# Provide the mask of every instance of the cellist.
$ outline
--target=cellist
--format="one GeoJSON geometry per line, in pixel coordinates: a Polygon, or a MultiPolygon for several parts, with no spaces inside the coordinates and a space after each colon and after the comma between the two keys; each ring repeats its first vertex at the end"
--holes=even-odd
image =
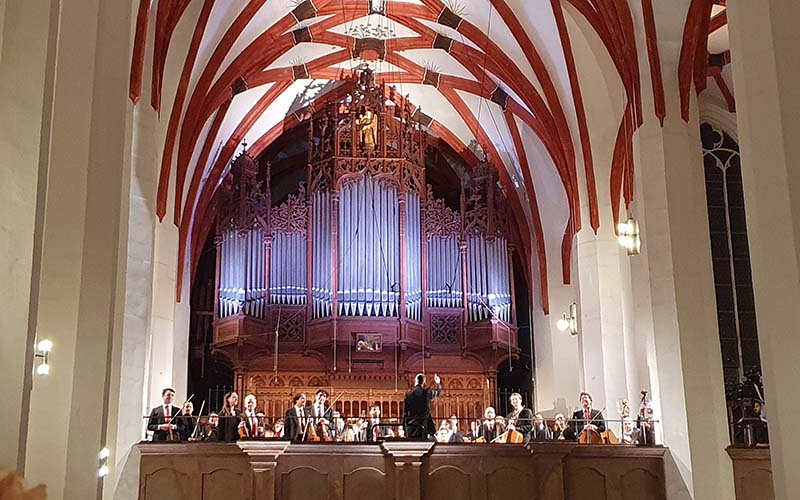
{"type": "Polygon", "coordinates": [[[606,428],[605,420],[601,411],[592,409],[592,396],[586,391],[580,393],[581,408],[575,411],[570,424],[573,430],[574,435],[580,437],[580,434],[585,431],[594,431],[599,434],[604,432],[606,428]]]}
{"type": "Polygon", "coordinates": [[[531,410],[523,406],[522,397],[519,393],[514,392],[510,396],[509,400],[512,407],[513,411],[506,416],[506,431],[516,431],[523,435],[525,445],[529,442],[533,421],[533,415],[531,410]]]}

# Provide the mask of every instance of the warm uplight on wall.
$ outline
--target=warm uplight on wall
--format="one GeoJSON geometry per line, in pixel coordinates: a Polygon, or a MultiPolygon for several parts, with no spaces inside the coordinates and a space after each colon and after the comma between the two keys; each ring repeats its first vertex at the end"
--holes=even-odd
{"type": "Polygon", "coordinates": [[[36,365],[35,371],[37,375],[48,375],[50,371],[50,367],[48,362],[49,354],[53,347],[53,343],[48,339],[43,339],[34,345],[35,352],[34,354],[35,360],[41,360],[37,367],[36,365]]]}
{"type": "Polygon", "coordinates": [[[563,313],[561,318],[557,321],[557,328],[561,331],[565,331],[569,330],[572,335],[577,335],[578,331],[577,324],[577,305],[573,302],[569,308],[569,314],[563,313]]]}
{"type": "Polygon", "coordinates": [[[640,254],[641,244],[638,221],[634,218],[629,216],[627,221],[618,225],[618,238],[619,244],[625,248],[628,255],[636,255],[640,254]]]}

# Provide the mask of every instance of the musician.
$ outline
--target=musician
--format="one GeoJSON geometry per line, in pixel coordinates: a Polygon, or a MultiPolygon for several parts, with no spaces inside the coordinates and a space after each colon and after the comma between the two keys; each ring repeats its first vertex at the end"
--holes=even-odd
{"type": "Polygon", "coordinates": [[[470,423],[470,432],[466,435],[466,439],[471,442],[474,442],[477,438],[481,436],[481,430],[480,428],[481,424],[480,420],[471,420],[470,423]]]}
{"type": "Polygon", "coordinates": [[[634,423],[632,419],[628,417],[624,417],[623,422],[622,435],[620,441],[623,444],[640,444],[640,429],[634,427],[634,423]]]}
{"type": "Polygon", "coordinates": [[[331,424],[331,408],[324,406],[329,396],[328,392],[323,389],[319,389],[315,394],[315,398],[314,403],[311,409],[313,420],[316,425],[323,424],[329,428],[331,424]]]}
{"type": "Polygon", "coordinates": [[[592,396],[587,392],[581,392],[580,399],[582,408],[575,411],[572,417],[571,426],[575,435],[578,436],[586,429],[590,429],[602,434],[606,429],[605,419],[600,411],[592,409],[592,396]]]}
{"type": "Polygon", "coordinates": [[[172,404],[175,396],[175,391],[171,388],[166,388],[162,390],[162,396],[163,404],[152,409],[149,417],[147,429],[153,432],[153,441],[165,441],[180,440],[183,429],[182,422],[177,418],[180,414],[181,408],[177,407],[172,404]]]}
{"type": "Polygon", "coordinates": [[[380,406],[376,401],[369,409],[369,419],[367,423],[365,440],[369,443],[379,442],[387,437],[387,428],[381,421],[381,410],[380,406]]]}
{"type": "Polygon", "coordinates": [[[197,425],[197,417],[193,417],[193,404],[191,401],[187,401],[184,405],[179,418],[181,424],[181,440],[188,441],[194,432],[197,425]]]}
{"type": "Polygon", "coordinates": [[[420,373],[415,376],[415,387],[408,391],[405,397],[404,406],[404,418],[405,432],[408,438],[412,440],[427,440],[436,430],[431,414],[431,401],[437,397],[441,391],[441,380],[437,373],[434,376],[434,384],[433,388],[424,388],[426,378],[424,374],[420,373]]]}
{"type": "Polygon", "coordinates": [[[480,430],[483,438],[486,443],[490,442],[505,432],[505,426],[502,417],[498,418],[493,407],[489,406],[484,410],[484,420],[480,430]]]}
{"type": "Polygon", "coordinates": [[[310,415],[308,411],[305,407],[306,403],[306,395],[303,393],[294,394],[293,401],[293,406],[285,413],[284,420],[284,438],[296,442],[302,441],[305,435],[307,423],[310,423],[310,415]]]}
{"type": "Polygon", "coordinates": [[[239,401],[237,392],[229,392],[224,395],[223,402],[223,407],[219,413],[220,422],[219,427],[219,432],[220,440],[226,442],[235,442],[238,438],[238,428],[242,414],[236,407],[239,401]]]}
{"type": "Polygon", "coordinates": [[[346,423],[338,411],[332,411],[332,425],[330,429],[331,436],[333,440],[339,442],[343,441],[346,429],[346,423]]]}
{"type": "Polygon", "coordinates": [[[655,434],[653,422],[653,411],[651,401],[647,399],[646,392],[643,392],[643,397],[640,403],[640,407],[636,422],[636,426],[639,431],[639,444],[646,445],[655,445],[655,434]]]}
{"type": "Polygon", "coordinates": [[[449,443],[462,443],[465,441],[463,433],[458,429],[458,418],[455,414],[450,417],[450,425],[452,432],[450,436],[449,443]]]}
{"type": "Polygon", "coordinates": [[[219,440],[219,418],[217,413],[213,412],[209,416],[207,424],[198,431],[197,441],[209,441],[213,442],[219,440]]]}
{"type": "Polygon", "coordinates": [[[533,415],[531,409],[525,408],[522,402],[522,396],[515,392],[510,395],[509,400],[511,404],[513,411],[506,416],[506,431],[515,430],[524,436],[524,443],[527,444],[530,437],[529,435],[532,428],[533,415]]]}
{"type": "Polygon", "coordinates": [[[245,398],[245,411],[237,428],[242,429],[239,433],[240,437],[263,437],[263,420],[256,412],[257,400],[254,394],[248,394],[245,398]]]}
{"type": "Polygon", "coordinates": [[[547,424],[546,424],[542,415],[537,413],[534,417],[534,424],[532,429],[530,433],[530,441],[549,441],[553,439],[553,435],[552,431],[547,424]]]}
{"type": "Polygon", "coordinates": [[[275,423],[273,429],[273,437],[278,438],[282,438],[284,434],[284,418],[280,418],[275,421],[275,423]]]}
{"type": "Polygon", "coordinates": [[[563,441],[577,441],[577,437],[572,428],[567,423],[563,414],[559,413],[555,415],[553,439],[563,441]]]}

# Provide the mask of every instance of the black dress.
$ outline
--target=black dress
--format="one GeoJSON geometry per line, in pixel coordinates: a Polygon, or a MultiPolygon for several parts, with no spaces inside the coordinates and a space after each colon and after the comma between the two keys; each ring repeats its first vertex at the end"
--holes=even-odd
{"type": "Polygon", "coordinates": [[[219,413],[219,440],[225,442],[234,442],[238,440],[238,428],[242,415],[239,411],[234,409],[232,413],[229,413],[224,410],[219,413]]]}

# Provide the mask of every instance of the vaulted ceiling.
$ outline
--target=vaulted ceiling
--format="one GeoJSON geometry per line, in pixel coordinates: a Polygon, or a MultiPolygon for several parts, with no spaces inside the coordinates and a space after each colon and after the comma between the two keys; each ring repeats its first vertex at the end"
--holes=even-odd
{"type": "MultiPolygon", "coordinates": [[[[150,105],[164,117],[157,213],[160,219],[170,214],[180,233],[180,262],[195,261],[214,216],[213,195],[241,141],[246,140],[254,157],[289,129],[302,123],[314,101],[341,93],[341,82],[364,63],[376,71],[376,79],[394,87],[415,106],[433,141],[444,142],[470,164],[485,153],[496,166],[520,227],[526,263],[537,265],[543,308],[547,308],[547,248],[559,249],[563,281],[569,283],[573,235],[582,227],[581,196],[586,196],[588,223],[596,232],[600,224],[598,196],[610,197],[614,219],[633,196],[632,136],[642,121],[641,87],[636,39],[636,29],[644,29],[655,38],[651,0],[643,0],[645,26],[636,28],[627,0],[159,0],[140,0],[129,90],[134,103],[147,94],[150,105]],[[598,194],[588,128],[568,25],[572,15],[582,16],[606,49],[625,95],[624,111],[611,119],[618,128],[613,165],[602,172],[609,177],[610,192],[598,194]],[[547,226],[560,228],[555,240],[545,236],[547,226]],[[146,82],[150,92],[141,91],[146,82]]],[[[656,48],[648,43],[654,90],[661,80],[656,48]]]]}

